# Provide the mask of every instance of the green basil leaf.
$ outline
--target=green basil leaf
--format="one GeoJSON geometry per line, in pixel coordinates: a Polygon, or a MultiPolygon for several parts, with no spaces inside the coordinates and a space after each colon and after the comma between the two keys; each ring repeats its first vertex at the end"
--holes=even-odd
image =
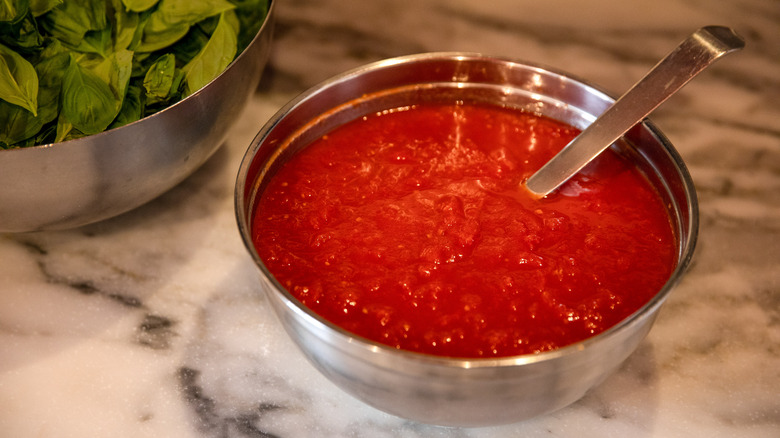
{"type": "Polygon", "coordinates": [[[112,48],[112,42],[111,27],[106,27],[106,28],[99,30],[87,32],[79,45],[72,48],[76,51],[83,53],[93,53],[99,55],[104,58],[107,57],[112,48]]]}
{"type": "Polygon", "coordinates": [[[113,96],[115,102],[113,112],[114,116],[120,111],[132,73],[132,64],[133,52],[127,50],[123,50],[114,53],[91,69],[102,81],[108,84],[113,96]]]}
{"type": "Polygon", "coordinates": [[[32,64],[17,53],[4,45],[0,44],[0,99],[12,104],[17,105],[29,111],[34,115],[37,115],[38,77],[32,64]]]}
{"type": "Polygon", "coordinates": [[[60,113],[57,121],[56,128],[56,134],[54,142],[61,142],[75,139],[84,137],[88,135],[78,130],[67,118],[63,113],[60,113]]]}
{"type": "Polygon", "coordinates": [[[156,9],[152,13],[148,22],[145,27],[142,43],[136,50],[143,51],[153,51],[162,49],[175,43],[185,36],[193,25],[209,17],[218,15],[234,8],[234,5],[226,0],[160,0],[156,9]]]}
{"type": "Polygon", "coordinates": [[[153,19],[172,25],[186,24],[187,25],[193,25],[208,17],[214,16],[235,8],[233,4],[226,0],[160,0],[158,8],[153,14],[153,19]]]}
{"type": "Polygon", "coordinates": [[[262,25],[268,13],[269,4],[269,0],[231,0],[237,6],[237,16],[240,22],[239,41],[239,53],[245,49],[254,38],[262,25]]]}
{"type": "Polygon", "coordinates": [[[208,83],[221,73],[234,59],[237,51],[237,31],[232,25],[227,13],[223,13],[215,30],[201,52],[181,69],[185,72],[185,82],[184,97],[190,95],[208,83]]]}
{"type": "Polygon", "coordinates": [[[193,27],[200,29],[204,33],[209,36],[213,33],[217,26],[219,22],[220,15],[218,15],[206,18],[196,23],[193,27]]]}
{"type": "Polygon", "coordinates": [[[4,26],[0,25],[0,42],[13,49],[26,58],[31,57],[40,50],[40,47],[43,43],[44,39],[38,30],[35,20],[30,14],[26,14],[20,21],[12,25],[4,26]]]}
{"type": "Polygon", "coordinates": [[[109,127],[109,129],[112,129],[123,126],[141,119],[144,115],[144,106],[143,93],[141,87],[131,84],[128,88],[124,99],[122,107],[118,114],[109,127]]]}
{"type": "Polygon", "coordinates": [[[42,28],[68,46],[77,47],[82,41],[87,32],[91,30],[101,30],[107,27],[105,0],[69,0],[58,5],[45,14],[41,16],[39,22],[42,28]]]}
{"type": "Polygon", "coordinates": [[[172,53],[167,53],[156,60],[149,69],[146,74],[143,81],[143,86],[146,91],[146,96],[148,104],[153,104],[166,100],[170,93],[174,78],[176,59],[172,53]]]}
{"type": "Polygon", "coordinates": [[[35,66],[35,70],[39,79],[38,96],[38,111],[37,116],[18,106],[0,100],[0,124],[4,129],[0,130],[0,141],[16,147],[27,146],[31,144],[43,144],[38,141],[46,141],[40,134],[36,135],[46,124],[57,118],[59,111],[59,97],[61,90],[62,78],[70,60],[69,54],[63,50],[60,44],[55,40],[41,52],[40,59],[35,66]]]}
{"type": "Polygon", "coordinates": [[[171,92],[169,95],[169,101],[175,102],[181,99],[183,90],[183,85],[185,81],[185,72],[181,69],[177,68],[174,73],[173,82],[171,88],[171,92]]]}
{"type": "MultiPolygon", "coordinates": [[[[82,67],[72,59],[64,77],[61,101],[62,110],[60,116],[65,118],[74,127],[85,134],[94,134],[104,131],[117,114],[118,110],[115,97],[110,86],[91,71],[82,67]]],[[[60,136],[58,128],[58,138],[65,138],[60,136]]]]}
{"type": "MultiPolygon", "coordinates": [[[[56,123],[50,123],[45,125],[34,135],[7,147],[10,148],[19,148],[42,145],[54,142],[56,131],[56,123]]],[[[2,148],[2,142],[0,142],[0,148],[2,148]]]]}
{"type": "Polygon", "coordinates": [[[0,0],[0,22],[15,23],[21,20],[27,13],[29,9],[29,0],[0,0]]]}
{"type": "Polygon", "coordinates": [[[151,52],[139,52],[135,51],[133,59],[133,67],[132,78],[140,78],[142,79],[146,72],[153,62],[154,59],[151,52]]]}
{"type": "Polygon", "coordinates": [[[70,133],[73,129],[73,125],[68,121],[63,112],[61,112],[58,117],[55,138],[54,142],[60,142],[66,140],[70,133]]]}
{"type": "Polygon", "coordinates": [[[122,4],[123,3],[127,11],[140,12],[147,10],[158,3],[158,0],[122,0],[122,4]]]}
{"type": "Polygon", "coordinates": [[[240,27],[240,23],[235,10],[230,10],[222,14],[228,25],[232,28],[233,32],[237,37],[239,33],[240,27]]]}
{"type": "Polygon", "coordinates": [[[114,19],[113,26],[115,34],[114,50],[120,50],[124,49],[133,50],[137,47],[140,42],[143,32],[143,25],[149,16],[149,12],[141,14],[134,12],[125,10],[120,0],[111,0],[114,7],[114,19]]]}
{"type": "MultiPolygon", "coordinates": [[[[174,45],[170,47],[171,52],[175,55],[177,60],[180,65],[186,64],[190,61],[204,48],[208,41],[212,32],[206,33],[200,25],[191,27],[190,30],[185,37],[180,40],[174,45]]],[[[218,22],[219,16],[214,21],[214,28],[218,22]]],[[[205,21],[211,21],[211,18],[204,20],[205,21]]]]}
{"type": "Polygon", "coordinates": [[[63,0],[30,0],[30,10],[33,16],[38,17],[53,9],[65,1],[63,0]]]}
{"type": "Polygon", "coordinates": [[[33,116],[33,114],[19,106],[0,100],[0,132],[0,143],[5,143],[12,146],[33,136],[43,127],[42,119],[33,116]]]}
{"type": "Polygon", "coordinates": [[[17,145],[21,147],[40,145],[46,144],[54,142],[56,134],[56,123],[48,123],[42,127],[40,131],[34,136],[23,142],[17,145]]]}
{"type": "Polygon", "coordinates": [[[38,105],[38,116],[44,124],[48,123],[56,119],[59,111],[59,103],[64,75],[67,69],[71,59],[69,54],[56,39],[51,41],[41,53],[38,62],[35,67],[39,80],[38,105]]]}
{"type": "Polygon", "coordinates": [[[188,33],[190,26],[185,24],[174,25],[170,25],[161,22],[153,21],[154,14],[152,14],[143,29],[143,35],[140,43],[135,50],[142,52],[151,52],[163,49],[174,44],[188,33]]]}

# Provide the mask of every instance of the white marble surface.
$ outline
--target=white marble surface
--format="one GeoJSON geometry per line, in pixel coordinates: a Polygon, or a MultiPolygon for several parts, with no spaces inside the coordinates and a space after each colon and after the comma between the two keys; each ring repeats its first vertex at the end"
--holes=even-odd
{"type": "Polygon", "coordinates": [[[219,152],[189,179],[155,201],[120,217],[75,230],[0,236],[0,437],[562,437],[780,437],[780,62],[780,3],[774,0],[705,1],[701,0],[608,1],[280,0],[275,48],[263,85],[219,152]],[[711,23],[734,26],[748,40],[746,51],[723,59],[665,104],[652,117],[682,153],[698,187],[701,212],[700,242],[692,269],[671,296],[648,338],[615,375],[576,404],[555,413],[514,425],[481,429],[447,429],[411,423],[372,409],[340,391],[316,372],[290,343],[259,293],[255,269],[239,238],[233,214],[233,184],[240,159],[259,127],[287,100],[317,82],[349,68],[381,58],[424,51],[450,50],[473,51],[528,60],[563,69],[619,94],[694,29],[711,23]]]}

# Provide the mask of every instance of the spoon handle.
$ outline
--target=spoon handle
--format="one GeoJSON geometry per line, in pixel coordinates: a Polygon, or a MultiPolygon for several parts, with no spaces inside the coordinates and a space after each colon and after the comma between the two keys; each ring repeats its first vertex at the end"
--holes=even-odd
{"type": "Polygon", "coordinates": [[[570,178],[635,125],[694,77],[722,56],[744,47],[745,41],[728,27],[716,26],[708,26],[699,29],[682,42],[580,134],[526,181],[526,187],[538,196],[545,196],[570,178]]]}

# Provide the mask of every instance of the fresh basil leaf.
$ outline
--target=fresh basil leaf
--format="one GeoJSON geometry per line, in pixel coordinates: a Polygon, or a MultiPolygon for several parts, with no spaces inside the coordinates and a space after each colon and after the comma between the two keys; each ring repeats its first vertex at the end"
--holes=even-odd
{"type": "Polygon", "coordinates": [[[20,147],[24,147],[47,144],[54,142],[56,134],[56,123],[49,123],[44,125],[41,129],[35,136],[28,139],[21,143],[16,144],[20,147]]]}
{"type": "Polygon", "coordinates": [[[236,5],[237,14],[240,24],[238,51],[239,53],[244,50],[255,37],[268,13],[269,4],[269,0],[230,0],[236,5]]]}
{"type": "Polygon", "coordinates": [[[118,50],[125,49],[134,50],[140,40],[142,32],[142,27],[139,31],[139,25],[141,21],[140,15],[135,12],[125,10],[120,0],[112,0],[112,4],[114,8],[113,23],[112,23],[115,35],[114,46],[114,50],[118,50]]]}
{"type": "Polygon", "coordinates": [[[68,121],[63,112],[61,112],[58,117],[56,127],[55,142],[60,142],[65,140],[69,136],[71,131],[74,129],[72,124],[68,121]]]}
{"type": "Polygon", "coordinates": [[[155,59],[150,52],[139,52],[135,51],[133,59],[133,67],[132,78],[140,78],[142,79],[155,59]]]}
{"type": "Polygon", "coordinates": [[[53,9],[62,3],[65,0],[30,0],[30,11],[34,17],[38,17],[53,9]]]}
{"type": "Polygon", "coordinates": [[[190,26],[185,24],[173,25],[169,25],[153,21],[154,13],[144,27],[143,34],[140,44],[136,48],[137,51],[144,52],[151,52],[163,49],[174,44],[188,33],[190,26]]]}
{"type": "Polygon", "coordinates": [[[13,146],[18,143],[35,135],[41,128],[43,124],[41,119],[33,116],[33,114],[19,106],[0,100],[0,132],[0,142],[13,146]]]}
{"type": "Polygon", "coordinates": [[[42,28],[68,46],[76,47],[80,44],[88,31],[105,29],[107,25],[105,0],[69,0],[58,5],[45,14],[41,16],[39,22],[42,28]]]}
{"type": "Polygon", "coordinates": [[[234,5],[226,0],[160,0],[156,9],[152,13],[148,22],[145,27],[142,43],[136,50],[143,51],[153,51],[162,49],[175,43],[187,34],[191,26],[209,17],[214,16],[233,9],[234,5]]]}
{"type": "Polygon", "coordinates": [[[208,83],[221,73],[232,61],[235,57],[237,49],[237,31],[232,25],[227,13],[223,13],[216,28],[209,41],[200,53],[181,69],[185,72],[185,87],[183,95],[187,96],[193,93],[208,83]]]}
{"type": "Polygon", "coordinates": [[[235,10],[230,10],[222,14],[228,25],[233,29],[233,33],[238,37],[240,25],[237,15],[235,10]]]}
{"type": "Polygon", "coordinates": [[[132,70],[132,62],[133,52],[125,50],[114,53],[93,68],[92,72],[96,74],[102,81],[108,84],[114,99],[113,115],[115,116],[121,109],[123,102],[131,76],[132,70]]]}
{"type": "Polygon", "coordinates": [[[149,9],[158,3],[158,0],[122,0],[122,4],[123,3],[127,11],[140,12],[144,11],[149,9]]]}
{"type": "Polygon", "coordinates": [[[143,81],[143,86],[146,91],[147,103],[154,104],[166,100],[170,94],[173,83],[176,61],[175,56],[171,53],[167,53],[156,60],[149,69],[146,74],[143,81]]]}
{"type": "Polygon", "coordinates": [[[193,27],[202,30],[203,33],[210,36],[214,31],[219,22],[220,15],[212,16],[204,19],[196,23],[193,27]]]}
{"type": "Polygon", "coordinates": [[[57,121],[56,128],[56,134],[54,142],[61,142],[75,139],[84,137],[88,135],[78,130],[67,118],[63,113],[60,113],[57,121]]]}
{"type": "Polygon", "coordinates": [[[12,104],[17,105],[27,110],[35,116],[37,112],[38,82],[38,76],[32,64],[17,53],[4,45],[0,44],[0,99],[12,104]]]}
{"type": "Polygon", "coordinates": [[[224,12],[236,8],[233,4],[226,0],[160,0],[158,8],[153,14],[153,19],[171,25],[185,24],[189,26],[199,22],[206,18],[220,14],[224,12]]]}
{"type": "MultiPolygon", "coordinates": [[[[170,47],[171,53],[175,54],[176,58],[181,66],[191,61],[205,46],[208,42],[211,34],[219,21],[219,17],[214,17],[214,25],[210,32],[206,33],[200,23],[196,26],[192,26],[186,36],[180,40],[174,45],[170,47]]],[[[212,21],[212,17],[201,22],[208,21],[212,21]]]]}
{"type": "Polygon", "coordinates": [[[61,88],[62,78],[70,60],[68,53],[64,52],[58,42],[54,41],[41,52],[40,59],[35,66],[35,70],[39,79],[38,96],[38,111],[37,116],[19,106],[8,103],[0,100],[0,128],[0,141],[4,142],[15,147],[21,147],[39,143],[46,140],[39,132],[48,123],[57,118],[59,110],[58,104],[61,88]]]}
{"type": "Polygon", "coordinates": [[[59,110],[59,102],[64,75],[67,69],[71,59],[69,54],[56,39],[51,41],[41,53],[35,69],[39,79],[38,104],[38,116],[44,124],[48,123],[57,118],[59,110]]]}
{"type": "Polygon", "coordinates": [[[112,48],[112,41],[111,28],[107,27],[103,29],[94,31],[88,31],[78,46],[72,47],[75,51],[83,53],[92,53],[97,54],[104,58],[107,57],[112,48]]]}
{"type": "MultiPolygon", "coordinates": [[[[54,141],[56,132],[56,123],[50,123],[45,125],[34,135],[18,142],[12,145],[9,145],[5,148],[21,148],[51,143],[54,141]]],[[[0,142],[0,149],[2,149],[3,142],[0,142]]]]}
{"type": "Polygon", "coordinates": [[[184,86],[183,85],[185,81],[185,72],[181,69],[177,68],[174,73],[174,76],[170,94],[169,95],[169,104],[177,101],[181,99],[184,86]]]}
{"type": "Polygon", "coordinates": [[[67,141],[76,139],[86,137],[91,134],[87,134],[80,131],[74,127],[60,140],[58,141],[67,141]]]}
{"type": "MultiPolygon", "coordinates": [[[[69,123],[84,134],[95,134],[106,129],[118,112],[117,102],[110,86],[91,71],[82,67],[72,59],[64,77],[61,101],[62,110],[60,116],[64,116],[69,123]]],[[[58,139],[60,136],[58,128],[58,139]]]]}
{"type": "Polygon", "coordinates": [[[0,0],[0,22],[4,22],[8,24],[15,23],[21,20],[27,13],[29,9],[29,0],[0,0]]]}
{"type": "Polygon", "coordinates": [[[134,122],[143,118],[145,104],[144,104],[142,88],[131,84],[128,88],[121,109],[116,117],[109,126],[109,129],[113,129],[134,122]]]}
{"type": "Polygon", "coordinates": [[[5,26],[0,25],[0,42],[13,49],[23,56],[32,56],[39,51],[44,39],[38,30],[35,20],[32,15],[28,14],[16,23],[5,26]]]}

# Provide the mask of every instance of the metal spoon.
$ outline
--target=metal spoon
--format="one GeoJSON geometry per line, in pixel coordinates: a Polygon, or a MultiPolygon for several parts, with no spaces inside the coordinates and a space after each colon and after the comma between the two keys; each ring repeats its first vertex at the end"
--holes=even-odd
{"type": "Polygon", "coordinates": [[[744,40],[730,28],[719,26],[707,26],[699,29],[682,42],[590,125],[526,181],[526,188],[538,196],[545,196],[565,182],[678,90],[699,73],[725,54],[742,49],[745,44],[744,40]]]}

